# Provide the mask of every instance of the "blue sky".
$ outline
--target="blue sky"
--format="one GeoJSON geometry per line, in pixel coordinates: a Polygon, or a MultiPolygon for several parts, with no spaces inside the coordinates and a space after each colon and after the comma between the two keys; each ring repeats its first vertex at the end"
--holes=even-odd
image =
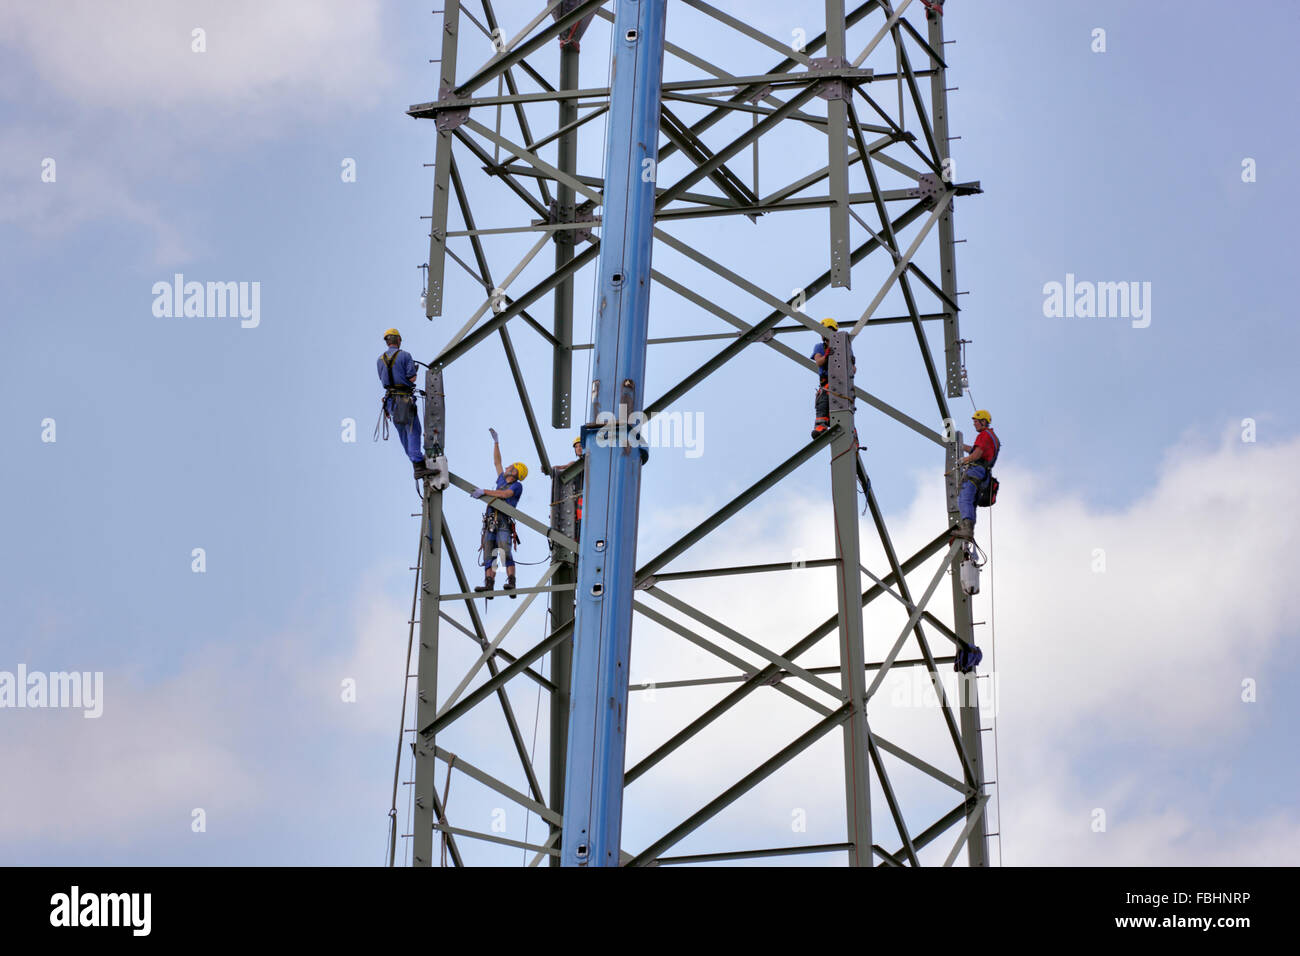
{"type": "MultiPolygon", "coordinates": [[[[3,238],[5,498],[0,669],[105,671],[105,715],[4,710],[0,752],[20,783],[0,795],[0,859],[18,863],[377,863],[382,859],[419,503],[399,449],[369,441],[379,397],[373,370],[383,328],[398,325],[417,358],[429,359],[482,299],[452,263],[444,317],[428,324],[418,307],[431,187],[432,125],[403,115],[407,105],[435,98],[436,22],[420,4],[134,4],[126,15],[72,2],[11,5],[0,17],[0,234],[3,238]],[[151,287],[180,271],[189,279],[261,283],[261,322],[153,316],[151,287]],[[338,681],[352,676],[361,688],[355,706],[339,702],[338,681]],[[190,52],[192,27],[206,26],[207,52],[190,52]],[[193,808],[207,810],[208,832],[191,832],[193,808]],[[204,548],[208,570],[192,573],[192,549],[204,548]],[[56,182],[40,181],[44,158],[57,161],[56,182]],[[56,421],[57,441],[41,441],[44,419],[56,421]],[[356,160],[356,182],[339,178],[346,158],[356,160]]],[[[1287,173],[1297,149],[1293,6],[1270,1],[1237,16],[1207,4],[949,2],[946,16],[956,176],[985,190],[957,203],[958,276],[974,400],[991,411],[1005,446],[994,565],[1003,707],[1000,720],[1006,862],[1297,862],[1300,836],[1287,688],[1299,675],[1284,566],[1300,536],[1287,507],[1300,455],[1289,377],[1299,343],[1287,292],[1296,204],[1287,173]],[[1070,273],[1081,280],[1151,282],[1152,323],[1043,316],[1043,286],[1070,273]],[[1100,838],[1085,823],[1093,807],[1111,807],[1112,831],[1100,838]],[[1257,703],[1237,700],[1241,679],[1260,680],[1257,703]],[[1105,576],[1088,570],[1094,548],[1107,551],[1105,576]],[[1241,441],[1242,419],[1256,421],[1257,442],[1241,441]],[[1106,30],[1106,52],[1091,51],[1093,29],[1106,30]],[[1257,182],[1242,182],[1244,159],[1256,161],[1257,182]]],[[[810,426],[811,375],[766,349],[743,357],[676,406],[703,419],[704,454],[662,449],[646,473],[639,552],[647,557],[798,447],[810,426]]],[[[473,481],[492,479],[488,426],[501,430],[506,458],[537,462],[498,347],[448,370],[450,464],[473,481]]],[[[825,265],[823,214],[673,226],[688,241],[732,241],[728,264],[781,299],[825,265]]],[[[903,552],[927,539],[942,516],[934,447],[860,408],[866,464],[903,552]]],[[[822,464],[809,464],[775,503],[691,559],[785,560],[794,548],[820,558],[831,548],[822,464]]],[[[909,329],[891,326],[858,338],[859,384],[937,427],[909,329]]],[[[769,66],[775,55],[752,45],[724,47],[706,18],[673,3],[668,37],[740,73],[769,66]]],[[[717,2],[775,37],[819,32],[820,3],[802,25],[788,4],[717,2]]],[[[666,807],[712,794],[668,783],[630,804],[629,838],[647,843],[666,807]]],[[[781,783],[715,836],[777,844],[764,829],[794,801],[781,783]]],[[[718,348],[711,344],[658,347],[646,372],[652,399],[718,348]]],[[[754,321],[767,311],[658,248],[655,264],[754,321]]],[[[656,289],[652,335],[721,331],[722,324],[656,289]]],[[[809,313],[857,317],[884,276],[868,270],[809,305],[809,313]]],[[[548,356],[535,332],[511,326],[541,417],[549,422],[548,356]]],[[[470,167],[481,226],[517,224],[527,213],[470,167]]],[[[698,666],[656,635],[633,670],[658,681],[698,666]]],[[[808,168],[811,138],[761,155],[765,189],[808,168]]],[[[758,635],[765,598],[732,581],[698,597],[734,606],[758,635]]],[[[604,26],[596,24],[585,46],[583,85],[605,83],[604,26]]],[[[466,558],[478,529],[477,507],[457,499],[449,519],[466,558]]],[[[713,698],[683,695],[642,722],[671,732],[677,716],[713,698]]],[[[503,277],[532,239],[494,240],[492,271],[503,277]]],[[[838,739],[807,758],[836,796],[838,739]]],[[[583,171],[599,175],[600,122],[582,140],[583,171]]],[[[577,338],[590,334],[590,271],[578,287],[577,338]]],[[[565,462],[572,432],[546,429],[550,457],[565,462]]],[[[536,700],[531,684],[511,691],[526,729],[536,700]]],[[[546,484],[531,481],[522,507],[544,517],[546,484]]],[[[500,2],[503,22],[526,23],[535,5],[500,2]]],[[[528,647],[544,624],[533,612],[512,648],[528,647]]],[[[541,538],[528,534],[520,559],[544,560],[541,538]]],[[[574,408],[581,408],[587,353],[579,353],[574,408]]],[[[831,808],[820,825],[831,841],[842,822],[831,808]]],[[[519,283],[543,277],[548,248],[519,283]]],[[[784,338],[807,353],[812,334],[784,338]]],[[[489,607],[490,632],[508,615],[489,607]]]]}

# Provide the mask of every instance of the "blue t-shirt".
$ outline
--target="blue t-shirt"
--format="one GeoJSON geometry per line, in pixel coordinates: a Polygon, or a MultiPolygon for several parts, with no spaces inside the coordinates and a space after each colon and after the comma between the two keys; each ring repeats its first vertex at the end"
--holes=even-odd
{"type": "Polygon", "coordinates": [[[504,500],[505,503],[513,507],[517,507],[519,501],[523,490],[522,482],[516,481],[512,483],[508,483],[504,474],[500,474],[497,479],[496,486],[496,490],[503,490],[508,488],[512,493],[510,497],[504,500]]]}
{"type": "MultiPolygon", "coordinates": [[[[819,357],[825,354],[826,344],[824,340],[817,344],[810,356],[814,361],[819,357]]],[[[828,362],[819,367],[819,378],[822,383],[828,382],[828,371],[829,365],[828,362]]],[[[856,365],[855,357],[850,350],[851,362],[856,365]]]]}
{"type": "Polygon", "coordinates": [[[411,379],[417,375],[417,367],[413,358],[407,351],[394,347],[389,347],[383,355],[377,359],[377,368],[380,381],[384,386],[393,385],[410,387],[412,383],[411,379]],[[396,357],[393,362],[391,383],[385,356],[391,356],[396,352],[396,357]]]}

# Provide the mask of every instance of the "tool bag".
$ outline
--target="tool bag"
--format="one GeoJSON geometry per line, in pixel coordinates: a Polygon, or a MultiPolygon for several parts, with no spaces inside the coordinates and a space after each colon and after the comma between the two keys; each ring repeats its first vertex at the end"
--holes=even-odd
{"type": "Polygon", "coordinates": [[[990,507],[996,503],[999,487],[999,483],[992,473],[992,468],[995,464],[1000,454],[1000,440],[991,428],[986,430],[993,436],[994,446],[994,455],[985,467],[985,477],[983,481],[977,484],[976,503],[977,507],[990,507]]]}
{"type": "Polygon", "coordinates": [[[391,419],[397,426],[408,427],[415,421],[416,412],[415,401],[413,394],[400,392],[391,392],[392,401],[391,419]]]}

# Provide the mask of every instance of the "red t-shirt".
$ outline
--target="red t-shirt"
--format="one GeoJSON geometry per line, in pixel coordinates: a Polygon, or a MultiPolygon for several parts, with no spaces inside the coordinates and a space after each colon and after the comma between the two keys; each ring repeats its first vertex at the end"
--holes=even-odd
{"type": "Polygon", "coordinates": [[[982,451],[981,459],[973,463],[988,467],[989,463],[995,459],[996,450],[995,437],[991,429],[985,429],[976,436],[973,447],[982,451]]]}

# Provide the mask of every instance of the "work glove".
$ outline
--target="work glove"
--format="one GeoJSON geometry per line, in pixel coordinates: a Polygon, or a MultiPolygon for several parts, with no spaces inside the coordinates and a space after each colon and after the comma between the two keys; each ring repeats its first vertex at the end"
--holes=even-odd
{"type": "Polygon", "coordinates": [[[494,428],[489,428],[489,432],[495,444],[498,442],[498,434],[494,428]]]}
{"type": "Polygon", "coordinates": [[[475,499],[479,499],[484,497],[485,493],[484,489],[476,489],[471,492],[471,497],[475,499]]]}

